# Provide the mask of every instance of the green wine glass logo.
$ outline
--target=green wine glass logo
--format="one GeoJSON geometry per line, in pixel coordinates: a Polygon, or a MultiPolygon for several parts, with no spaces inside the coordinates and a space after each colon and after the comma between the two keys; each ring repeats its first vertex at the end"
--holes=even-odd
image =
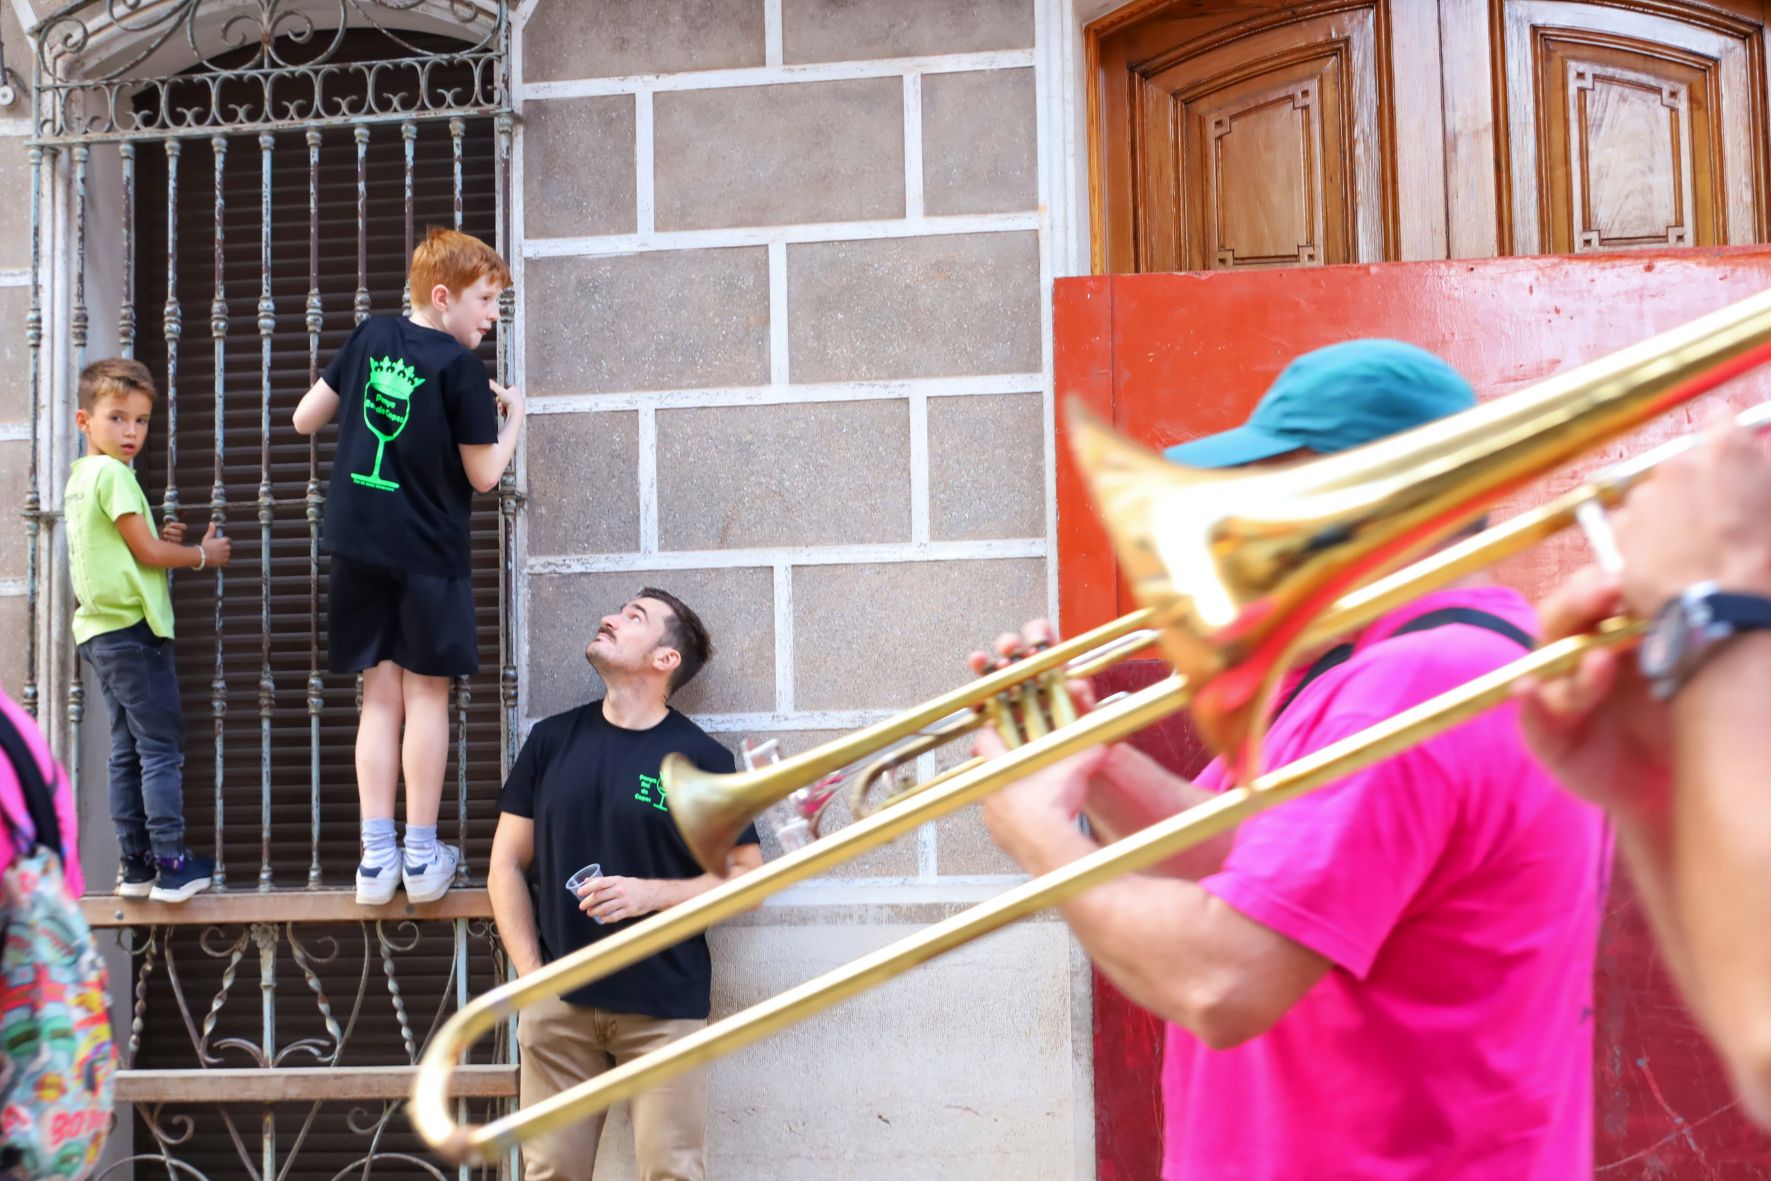
{"type": "Polygon", "coordinates": [[[368,382],[364,390],[363,413],[365,424],[379,441],[371,474],[352,473],[352,479],[356,484],[387,491],[396,491],[400,485],[381,476],[380,472],[385,446],[401,434],[409,419],[411,394],[426,380],[416,377],[414,368],[401,360],[385,357],[379,360],[371,359],[368,382]]]}

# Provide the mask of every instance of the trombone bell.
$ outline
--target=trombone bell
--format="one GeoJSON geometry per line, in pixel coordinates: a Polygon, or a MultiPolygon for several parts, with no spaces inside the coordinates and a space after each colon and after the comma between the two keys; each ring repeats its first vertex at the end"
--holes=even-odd
{"type": "Polygon", "coordinates": [[[753,770],[724,774],[705,772],[682,754],[671,753],[662,762],[660,778],[666,785],[670,810],[679,832],[699,864],[710,872],[721,872],[745,828],[783,793],[779,774],[771,771],[772,764],[753,770]]]}
{"type": "Polygon", "coordinates": [[[1072,448],[1137,602],[1153,612],[1165,657],[1198,690],[1190,709],[1205,740],[1226,757],[1238,783],[1259,774],[1258,753],[1271,692],[1310,625],[1343,593],[1370,581],[1484,512],[1513,490],[1764,360],[1771,331],[1771,292],[1765,292],[1502,399],[1352,450],[1279,468],[1239,473],[1197,470],[1173,465],[1115,433],[1073,398],[1069,407],[1072,448]]]}

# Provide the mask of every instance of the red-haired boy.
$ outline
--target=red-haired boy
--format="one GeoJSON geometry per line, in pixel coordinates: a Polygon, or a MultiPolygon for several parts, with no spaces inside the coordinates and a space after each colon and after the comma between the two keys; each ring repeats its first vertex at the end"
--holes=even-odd
{"type": "Polygon", "coordinates": [[[330,671],[364,674],[363,702],[355,748],[361,818],[362,859],[355,880],[359,904],[388,903],[402,882],[413,903],[439,899],[451,886],[460,851],[437,842],[437,820],[448,748],[450,679],[479,670],[468,554],[472,492],[495,489],[517,445],[525,415],[521,394],[488,381],[484,364],[472,351],[497,321],[499,292],[511,283],[507,265],[494,249],[458,230],[432,229],[412,255],[410,273],[411,315],[373,317],[361,323],[293,413],[296,431],[311,436],[343,409],[323,525],[323,543],[331,558],[327,604],[330,671]],[[393,803],[403,769],[407,812],[403,854],[395,839],[393,803]]]}

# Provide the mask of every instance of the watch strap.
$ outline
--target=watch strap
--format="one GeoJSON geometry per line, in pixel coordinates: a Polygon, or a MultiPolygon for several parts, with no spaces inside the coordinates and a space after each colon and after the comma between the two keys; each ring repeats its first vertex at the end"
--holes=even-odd
{"type": "Polygon", "coordinates": [[[1696,605],[1708,618],[1693,619],[1701,626],[1712,629],[1720,627],[1724,636],[1750,630],[1771,629],[1771,597],[1754,594],[1716,590],[1702,596],[1696,605]]]}
{"type": "Polygon", "coordinates": [[[1672,668],[1663,670],[1652,681],[1653,696],[1662,701],[1670,700],[1731,638],[1749,631],[1771,629],[1771,597],[1742,592],[1720,590],[1712,584],[1698,584],[1669,602],[1663,610],[1678,612],[1686,629],[1686,645],[1672,668]]]}

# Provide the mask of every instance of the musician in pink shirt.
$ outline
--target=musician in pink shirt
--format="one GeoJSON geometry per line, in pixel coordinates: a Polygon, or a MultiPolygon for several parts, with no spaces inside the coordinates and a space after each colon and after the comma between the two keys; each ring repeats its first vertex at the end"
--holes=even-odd
{"type": "MultiPolygon", "coordinates": [[[[1267,812],[1147,873],[1116,879],[1064,906],[1063,915],[1096,963],[1127,995],[1168,1021],[1163,1072],[1166,1181],[1321,1181],[1328,1178],[1559,1181],[1591,1174],[1592,973],[1611,847],[1600,811],[1561,791],[1526,751],[1512,707],[1493,711],[1342,781],[1267,812]]],[[[1381,618],[1342,645],[1308,654],[1283,687],[1265,749],[1267,765],[1287,763],[1516,658],[1532,642],[1533,610],[1515,591],[1471,581],[1430,594],[1381,618]]],[[[1305,354],[1283,372],[1244,427],[1171,450],[1171,458],[1193,466],[1226,467],[1340,451],[1474,405],[1469,385],[1438,358],[1399,342],[1357,341],[1305,354]]],[[[1082,753],[987,799],[984,815],[997,843],[1031,873],[1044,873],[1101,847],[1076,821],[1085,809],[1102,830],[1127,833],[1206,799],[1225,785],[1219,762],[1188,784],[1125,746],[1082,753]]],[[[1003,655],[1045,630],[1031,624],[1026,635],[999,640],[1003,655]]],[[[1001,749],[990,732],[980,752],[1001,749]]]]}

